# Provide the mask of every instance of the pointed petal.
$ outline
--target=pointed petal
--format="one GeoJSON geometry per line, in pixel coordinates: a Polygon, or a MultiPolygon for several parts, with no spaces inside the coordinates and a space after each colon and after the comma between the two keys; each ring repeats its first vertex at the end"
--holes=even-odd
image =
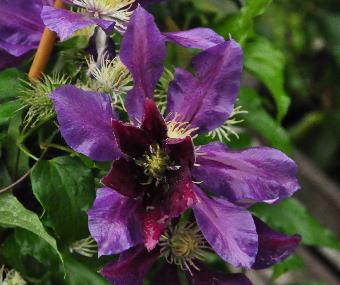
{"type": "Polygon", "coordinates": [[[143,246],[139,246],[122,253],[119,257],[119,259],[104,266],[100,271],[101,275],[111,282],[116,285],[143,285],[143,280],[149,269],[156,260],[158,258],[159,254],[157,250],[151,252],[147,252],[143,246]]]}
{"type": "Polygon", "coordinates": [[[180,281],[178,274],[176,265],[165,262],[161,268],[157,273],[155,277],[151,280],[151,285],[161,285],[159,284],[166,285],[179,285],[183,284],[180,281]]]}
{"type": "Polygon", "coordinates": [[[233,202],[240,204],[248,205],[257,202],[273,203],[290,196],[300,188],[296,178],[297,168],[295,162],[278,150],[266,147],[257,147],[239,151],[233,151],[229,150],[221,143],[212,143],[201,147],[199,151],[204,155],[197,155],[197,162],[199,166],[193,169],[193,175],[197,181],[203,181],[203,186],[216,195],[222,196],[233,202]]]}
{"type": "Polygon", "coordinates": [[[76,31],[89,26],[95,24],[91,17],[87,15],[80,13],[73,12],[65,9],[59,9],[52,7],[48,6],[44,6],[41,13],[41,16],[44,23],[49,29],[57,33],[62,42],[68,38],[73,35],[76,31]]]}
{"type": "Polygon", "coordinates": [[[206,132],[215,129],[224,123],[231,113],[240,87],[240,82],[242,73],[243,61],[242,48],[233,40],[228,41],[214,46],[198,54],[193,60],[192,64],[196,72],[196,77],[181,69],[175,70],[174,80],[169,84],[168,105],[167,112],[173,114],[177,113],[181,115],[182,121],[191,123],[191,126],[199,128],[198,132],[206,132]]]}
{"type": "Polygon", "coordinates": [[[41,13],[41,17],[44,23],[50,30],[55,31],[62,41],[65,40],[71,36],[77,31],[91,25],[98,25],[105,30],[110,28],[112,26],[113,22],[101,19],[93,18],[88,15],[81,13],[74,12],[64,9],[59,9],[52,7],[48,6],[44,6],[41,13]]]}
{"type": "Polygon", "coordinates": [[[236,267],[243,267],[250,268],[255,261],[258,245],[258,239],[254,222],[250,213],[246,210],[230,203],[225,200],[216,198],[212,199],[208,198],[196,185],[194,190],[198,199],[198,201],[193,207],[195,218],[204,236],[216,253],[222,258],[236,267]]]}
{"type": "Polygon", "coordinates": [[[164,232],[168,219],[168,215],[164,211],[164,210],[159,207],[151,207],[139,212],[139,218],[142,222],[142,228],[144,240],[144,244],[148,251],[154,250],[159,241],[160,235],[164,232]]]}
{"type": "Polygon", "coordinates": [[[110,97],[104,94],[93,92],[88,92],[71,85],[66,85],[57,89],[49,95],[54,104],[61,133],[68,145],[76,151],[88,156],[93,160],[104,161],[114,160],[121,155],[114,138],[111,126],[111,121],[113,114],[110,97]]]}
{"type": "Polygon", "coordinates": [[[97,241],[99,252],[99,256],[106,255],[116,254],[126,250],[138,244],[143,242],[140,226],[136,216],[136,210],[139,206],[138,202],[120,195],[112,189],[108,188],[102,188],[97,190],[97,196],[92,208],[88,211],[89,225],[89,229],[92,236],[97,241]]]}
{"type": "Polygon", "coordinates": [[[224,42],[224,38],[216,33],[212,30],[208,28],[195,28],[190,30],[175,32],[171,32],[163,33],[167,41],[170,41],[188,48],[206,49],[222,43],[224,42]]]}
{"type": "Polygon", "coordinates": [[[144,105],[145,107],[144,115],[141,128],[149,135],[149,137],[157,143],[161,145],[166,138],[167,136],[167,128],[164,120],[157,107],[155,103],[152,99],[147,98],[144,105]]]}
{"type": "Polygon", "coordinates": [[[192,140],[190,136],[189,136],[184,139],[167,139],[166,144],[167,149],[171,159],[177,165],[189,166],[190,168],[193,167],[195,161],[194,146],[192,140]]]}
{"type": "Polygon", "coordinates": [[[143,116],[145,98],[153,98],[153,92],[157,83],[160,78],[164,68],[163,64],[166,54],[164,38],[155,24],[153,16],[150,14],[140,6],[134,11],[121,45],[120,58],[124,65],[128,68],[132,75],[134,82],[134,88],[129,92],[125,102],[130,118],[135,121],[136,119],[141,121],[143,116]]]}
{"type": "Polygon", "coordinates": [[[289,236],[275,231],[270,228],[263,222],[259,218],[254,217],[256,228],[259,238],[259,249],[256,258],[256,260],[252,267],[254,269],[262,269],[270,267],[275,264],[282,261],[291,255],[295,251],[301,240],[301,236],[295,235],[289,236]]]}
{"type": "Polygon", "coordinates": [[[144,189],[140,183],[137,179],[138,170],[136,165],[134,161],[127,161],[124,157],[114,161],[108,174],[104,177],[103,177],[101,182],[106,186],[116,190],[120,194],[127,197],[134,198],[140,196],[144,189]]]}
{"type": "Polygon", "coordinates": [[[184,166],[179,169],[177,176],[176,174],[171,178],[169,182],[170,186],[170,197],[167,203],[167,207],[169,207],[169,212],[171,217],[178,217],[186,210],[198,201],[193,190],[194,185],[192,181],[191,174],[188,166],[184,166]]]}
{"type": "Polygon", "coordinates": [[[118,144],[120,148],[123,152],[129,156],[137,159],[141,157],[146,151],[148,151],[150,146],[152,142],[148,137],[145,131],[130,124],[124,123],[117,120],[112,120],[112,128],[118,144]]]}

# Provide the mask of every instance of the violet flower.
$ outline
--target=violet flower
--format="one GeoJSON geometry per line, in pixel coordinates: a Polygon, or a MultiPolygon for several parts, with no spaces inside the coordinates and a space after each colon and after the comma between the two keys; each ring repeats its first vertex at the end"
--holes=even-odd
{"type": "Polygon", "coordinates": [[[49,6],[44,6],[42,11],[41,16],[46,26],[50,29],[56,32],[62,41],[70,37],[77,31],[92,25],[96,25],[102,28],[104,31],[111,32],[112,28],[116,29],[118,32],[123,33],[126,29],[128,23],[135,7],[136,7],[139,2],[142,5],[146,5],[158,1],[146,0],[65,0],[63,1],[75,8],[74,11],[63,9],[59,9],[49,6]]]}
{"type": "MultiPolygon", "coordinates": [[[[1,18],[0,16],[0,69],[19,65],[21,61],[31,54],[30,52],[38,47],[41,36],[44,29],[44,25],[40,17],[41,10],[43,5],[42,0],[2,0],[0,3],[1,18]]],[[[44,1],[47,6],[48,2],[44,1]]]]}
{"type": "MultiPolygon", "coordinates": [[[[241,47],[233,40],[225,41],[210,30],[200,28],[201,36],[196,30],[162,35],[155,24],[153,17],[140,6],[134,12],[123,38],[120,55],[121,60],[129,70],[134,80],[134,88],[128,92],[125,102],[130,119],[135,124],[119,122],[116,113],[112,111],[110,98],[104,94],[83,91],[72,86],[66,86],[56,90],[50,95],[54,103],[62,135],[67,143],[75,150],[84,154],[95,160],[114,160],[110,172],[102,181],[106,187],[98,189],[96,201],[89,211],[89,229],[99,248],[99,255],[109,255],[123,252],[118,263],[123,272],[120,276],[106,274],[112,265],[103,268],[103,275],[119,284],[140,284],[153,256],[159,257],[159,239],[173,219],[191,207],[200,230],[211,247],[222,259],[236,267],[253,268],[264,268],[283,260],[294,251],[300,240],[299,235],[287,236],[273,231],[251,214],[247,208],[257,202],[272,204],[291,196],[299,187],[296,177],[297,168],[295,162],[279,151],[268,147],[259,147],[238,151],[232,151],[222,144],[216,142],[194,148],[192,140],[196,134],[212,131],[222,125],[231,113],[239,90],[243,64],[241,47]],[[205,49],[192,60],[195,75],[178,68],[169,87],[167,117],[163,119],[152,100],[155,87],[163,72],[166,40],[172,40],[184,46],[205,49]],[[138,277],[124,276],[130,262],[135,263],[138,277]]],[[[184,256],[177,255],[171,257],[185,265],[191,262],[184,256]]]]}
{"type": "MultiPolygon", "coordinates": [[[[148,253],[144,247],[136,247],[121,254],[119,258],[102,269],[100,273],[115,285],[141,285],[145,276],[158,257],[155,250],[148,253]]],[[[249,279],[243,274],[227,274],[218,272],[209,268],[200,262],[199,266],[200,270],[196,270],[191,274],[186,274],[186,281],[191,285],[252,285],[249,279]]],[[[183,284],[180,280],[176,266],[172,264],[164,263],[156,273],[149,284],[153,285],[157,285],[161,284],[166,285],[179,285],[183,284]]]]}

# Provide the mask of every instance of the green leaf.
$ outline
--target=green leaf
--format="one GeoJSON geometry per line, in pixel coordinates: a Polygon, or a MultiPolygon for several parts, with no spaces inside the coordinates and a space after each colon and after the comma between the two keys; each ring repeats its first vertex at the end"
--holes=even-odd
{"type": "Polygon", "coordinates": [[[263,38],[257,38],[254,42],[248,43],[244,49],[244,64],[246,69],[257,77],[260,81],[264,83],[271,93],[276,104],[277,112],[277,119],[280,123],[286,114],[291,100],[284,90],[284,76],[285,58],[281,51],[275,49],[267,39],[263,38]]]}
{"type": "Polygon", "coordinates": [[[91,170],[84,166],[78,159],[69,157],[58,157],[49,161],[41,161],[37,164],[32,173],[31,178],[33,192],[45,210],[45,222],[52,227],[60,238],[67,244],[88,236],[86,211],[91,205],[95,197],[94,180],[91,170]]]}
{"type": "Polygon", "coordinates": [[[260,95],[255,91],[251,89],[245,88],[241,88],[239,98],[239,103],[243,108],[243,109],[248,111],[248,114],[244,115],[243,117],[245,125],[251,129],[255,130],[258,133],[269,143],[274,147],[279,149],[288,154],[292,154],[292,148],[289,136],[286,132],[266,111],[263,107],[261,102],[260,95]]]}
{"type": "Polygon", "coordinates": [[[38,217],[35,213],[28,210],[10,193],[0,194],[0,225],[3,227],[18,227],[29,231],[35,234],[40,237],[48,243],[55,251],[59,256],[62,262],[62,258],[58,250],[57,246],[56,241],[52,236],[47,233],[38,217]]]}
{"type": "Polygon", "coordinates": [[[304,268],[304,264],[303,261],[298,255],[294,254],[283,261],[274,265],[272,268],[273,270],[271,278],[273,281],[277,279],[284,274],[288,272],[294,271],[301,270],[304,268]]]}
{"type": "Polygon", "coordinates": [[[273,0],[247,0],[245,4],[242,8],[239,14],[236,14],[231,17],[226,18],[223,22],[219,23],[217,27],[217,31],[221,34],[225,34],[227,30],[230,33],[232,37],[239,41],[241,45],[244,45],[247,39],[254,34],[253,29],[253,22],[254,18],[264,13],[266,8],[273,0]]]}
{"type": "Polygon", "coordinates": [[[0,102],[4,99],[12,99],[17,97],[19,96],[20,78],[24,78],[23,73],[14,68],[10,69],[7,69],[3,71],[0,72],[0,102]]]}
{"type": "Polygon", "coordinates": [[[15,100],[16,101],[11,101],[4,103],[0,104],[0,124],[4,124],[5,123],[14,116],[16,112],[20,107],[20,105],[21,105],[19,101],[15,100]]]}
{"type": "Polygon", "coordinates": [[[18,112],[15,112],[14,116],[9,120],[9,124],[7,134],[3,140],[3,160],[12,178],[12,179],[16,179],[21,176],[29,170],[28,156],[20,151],[17,145],[17,142],[20,135],[20,128],[22,121],[21,116],[22,118],[22,111],[18,112]]]}
{"type": "Polygon", "coordinates": [[[65,284],[70,285],[81,285],[86,284],[105,285],[109,285],[108,281],[107,281],[97,273],[94,271],[90,269],[82,263],[78,261],[74,258],[69,255],[64,255],[66,272],[66,277],[65,284]]]}
{"type": "Polygon", "coordinates": [[[317,246],[324,246],[340,250],[340,240],[338,240],[334,233],[333,233],[324,227],[311,216],[309,214],[304,206],[300,202],[293,198],[290,198],[274,206],[261,204],[255,205],[252,209],[257,216],[267,222],[271,227],[288,234],[292,234],[299,233],[302,237],[302,243],[306,245],[317,246]]]}

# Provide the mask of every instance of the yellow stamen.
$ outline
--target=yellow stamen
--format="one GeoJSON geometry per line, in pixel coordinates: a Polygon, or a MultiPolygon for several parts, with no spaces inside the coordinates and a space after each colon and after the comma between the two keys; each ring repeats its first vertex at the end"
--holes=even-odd
{"type": "Polygon", "coordinates": [[[168,137],[170,138],[179,139],[183,139],[188,136],[192,136],[190,135],[199,128],[196,127],[192,128],[189,122],[183,122],[180,117],[180,115],[176,113],[174,115],[170,113],[166,118],[167,132],[168,137]],[[168,118],[173,117],[172,120],[168,118]]]}
{"type": "Polygon", "coordinates": [[[200,269],[195,265],[194,260],[203,260],[205,255],[204,249],[210,248],[205,245],[205,240],[198,228],[195,224],[182,223],[173,228],[170,226],[167,232],[161,236],[159,244],[161,248],[160,251],[161,255],[165,258],[168,263],[177,265],[183,270],[188,270],[192,275],[191,267],[195,268],[196,270],[200,269]]]}
{"type": "Polygon", "coordinates": [[[144,168],[144,172],[145,174],[153,179],[156,179],[156,183],[158,183],[163,179],[165,171],[169,169],[170,165],[170,159],[168,155],[157,145],[157,146],[150,147],[150,152],[144,155],[143,157],[143,161],[142,165],[144,168]]]}

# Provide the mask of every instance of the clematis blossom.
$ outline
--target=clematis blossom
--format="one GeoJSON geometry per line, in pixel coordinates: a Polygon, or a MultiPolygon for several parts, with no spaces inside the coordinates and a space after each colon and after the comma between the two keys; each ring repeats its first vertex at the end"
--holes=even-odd
{"type": "MultiPolygon", "coordinates": [[[[131,123],[121,122],[113,109],[108,95],[85,91],[70,85],[56,90],[50,96],[54,103],[62,135],[69,146],[95,160],[113,160],[111,171],[101,180],[105,187],[98,189],[94,206],[88,211],[91,236],[97,241],[100,255],[122,253],[117,261],[103,268],[102,274],[116,284],[140,284],[149,267],[160,256],[159,242],[167,227],[188,208],[192,208],[199,229],[208,245],[224,260],[236,267],[253,268],[265,268],[282,260],[291,254],[299,244],[300,235],[287,236],[272,230],[249,212],[248,207],[257,202],[272,204],[290,196],[300,188],[296,178],[297,169],[294,161],[278,150],[266,147],[259,147],[238,151],[229,150],[225,145],[215,142],[202,146],[194,146],[193,141],[195,135],[211,131],[221,126],[231,114],[239,91],[243,65],[242,48],[232,39],[226,41],[210,30],[204,29],[168,34],[162,34],[155,24],[152,16],[140,6],[134,12],[123,38],[120,55],[121,60],[131,73],[134,83],[133,89],[128,92],[125,102],[131,123]],[[181,68],[175,69],[174,80],[169,84],[167,114],[163,119],[153,100],[154,89],[162,74],[164,67],[166,41],[173,41],[186,47],[204,49],[192,59],[193,74],[181,68]],[[129,267],[137,271],[131,273],[129,267]]],[[[191,284],[203,284],[197,280],[191,284]]]]}
{"type": "Polygon", "coordinates": [[[79,0],[64,0],[64,2],[72,6],[75,11],[71,11],[66,9],[57,9],[48,5],[44,6],[41,15],[43,21],[48,28],[56,32],[62,41],[73,35],[76,31],[94,25],[98,26],[109,33],[114,29],[121,33],[125,31],[128,23],[135,7],[140,3],[142,5],[146,5],[157,2],[159,0],[79,0]]]}
{"type": "Polygon", "coordinates": [[[38,47],[41,36],[44,29],[44,25],[40,17],[41,9],[42,11],[43,3],[47,5],[51,4],[51,1],[34,0],[4,0],[0,2],[0,9],[1,13],[0,22],[0,69],[19,65],[21,61],[31,55],[31,52],[38,47]]]}

